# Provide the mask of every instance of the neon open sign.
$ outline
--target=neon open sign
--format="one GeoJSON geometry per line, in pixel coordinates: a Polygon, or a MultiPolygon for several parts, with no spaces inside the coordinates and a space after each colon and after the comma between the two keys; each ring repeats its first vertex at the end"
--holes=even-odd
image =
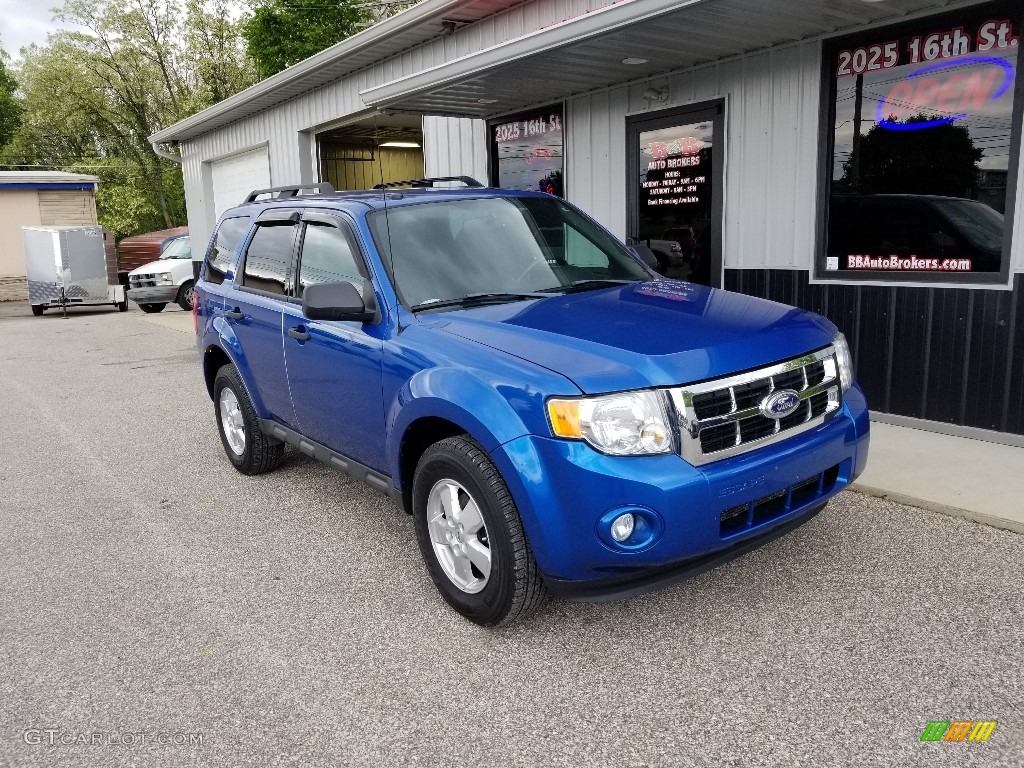
{"type": "Polygon", "coordinates": [[[908,75],[894,85],[886,97],[878,102],[876,117],[878,127],[898,131],[922,130],[952,123],[1000,98],[1009,90],[1014,78],[1014,66],[998,56],[973,55],[929,65],[908,75]],[[897,122],[912,116],[930,111],[948,116],[912,122],[897,122]],[[977,64],[978,70],[969,73],[962,70],[977,64]],[[944,79],[938,73],[947,73],[944,79]]]}

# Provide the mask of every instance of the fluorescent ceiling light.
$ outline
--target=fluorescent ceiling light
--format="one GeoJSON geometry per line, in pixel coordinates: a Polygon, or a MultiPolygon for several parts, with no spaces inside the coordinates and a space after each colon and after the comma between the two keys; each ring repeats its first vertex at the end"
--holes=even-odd
{"type": "Polygon", "coordinates": [[[378,145],[381,147],[404,148],[419,148],[421,147],[420,143],[415,142],[395,141],[389,141],[378,145]]]}
{"type": "Polygon", "coordinates": [[[647,58],[637,57],[628,57],[623,59],[622,58],[622,63],[628,65],[638,65],[647,63],[649,61],[647,58]]]}

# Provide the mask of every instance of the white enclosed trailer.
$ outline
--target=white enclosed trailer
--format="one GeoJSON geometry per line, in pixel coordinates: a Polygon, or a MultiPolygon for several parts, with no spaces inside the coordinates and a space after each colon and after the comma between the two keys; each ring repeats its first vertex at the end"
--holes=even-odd
{"type": "Polygon", "coordinates": [[[67,306],[78,306],[111,304],[123,312],[128,308],[124,286],[118,283],[116,257],[105,246],[103,228],[98,226],[55,226],[51,227],[23,227],[28,294],[33,313],[40,316],[47,308],[60,307],[66,312],[67,306]]]}

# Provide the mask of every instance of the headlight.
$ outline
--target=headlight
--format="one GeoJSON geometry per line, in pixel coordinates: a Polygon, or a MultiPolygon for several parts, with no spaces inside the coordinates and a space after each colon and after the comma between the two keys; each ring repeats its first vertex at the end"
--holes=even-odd
{"type": "Polygon", "coordinates": [[[170,273],[164,273],[157,276],[160,282],[169,284],[173,282],[173,280],[170,273]]]}
{"type": "Polygon", "coordinates": [[[553,434],[558,437],[584,440],[594,448],[604,453],[618,456],[664,454],[672,451],[672,435],[662,396],[658,392],[643,391],[576,399],[552,399],[548,401],[548,414],[553,434]]]}
{"type": "Polygon", "coordinates": [[[833,341],[840,380],[842,392],[844,393],[849,390],[852,385],[854,378],[854,370],[852,356],[844,334],[838,333],[833,341]]]}

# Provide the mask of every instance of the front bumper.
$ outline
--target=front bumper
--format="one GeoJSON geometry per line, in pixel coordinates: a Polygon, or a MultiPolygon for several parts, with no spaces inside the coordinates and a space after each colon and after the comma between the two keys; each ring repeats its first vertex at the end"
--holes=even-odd
{"type": "Polygon", "coordinates": [[[856,386],[846,393],[841,411],[825,423],[794,438],[696,468],[675,455],[644,457],[609,457],[595,451],[584,443],[527,435],[498,447],[492,454],[517,503],[536,560],[553,594],[592,601],[638,594],[710,568],[762,544],[809,519],[862,472],[868,453],[868,414],[863,395],[856,386]],[[650,521],[651,541],[632,547],[613,543],[601,527],[623,511],[635,511],[650,521]],[[723,523],[723,514],[743,510],[731,525],[723,523]]]}
{"type": "Polygon", "coordinates": [[[167,286],[133,287],[128,289],[127,297],[135,303],[143,304],[158,303],[169,303],[175,301],[177,295],[178,287],[174,285],[165,285],[167,286]]]}

